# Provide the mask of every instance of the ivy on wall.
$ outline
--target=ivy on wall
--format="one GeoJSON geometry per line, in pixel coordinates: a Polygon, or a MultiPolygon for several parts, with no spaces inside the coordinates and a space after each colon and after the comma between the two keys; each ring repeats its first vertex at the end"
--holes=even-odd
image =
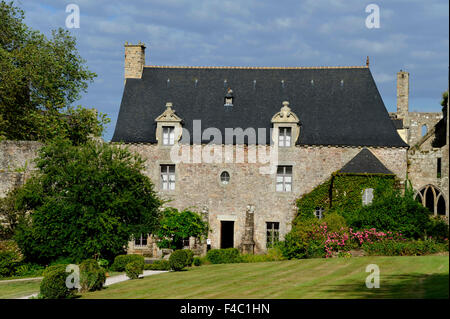
{"type": "Polygon", "coordinates": [[[344,213],[354,211],[362,207],[362,194],[364,189],[369,188],[374,188],[374,198],[378,196],[382,193],[388,190],[399,187],[398,181],[393,175],[375,174],[344,174],[335,172],[329,179],[298,199],[296,203],[298,210],[298,214],[294,220],[294,224],[298,221],[314,217],[314,211],[318,208],[324,209],[324,214],[335,212],[344,213]]]}

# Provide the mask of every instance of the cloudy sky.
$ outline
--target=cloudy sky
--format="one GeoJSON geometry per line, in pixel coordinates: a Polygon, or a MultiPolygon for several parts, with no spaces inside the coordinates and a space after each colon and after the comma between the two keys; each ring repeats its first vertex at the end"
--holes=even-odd
{"type": "Polygon", "coordinates": [[[80,53],[87,61],[88,67],[99,75],[79,103],[87,107],[94,107],[110,116],[111,122],[104,137],[108,141],[112,136],[119,109],[123,87],[124,51],[123,44],[127,41],[132,43],[143,42],[147,45],[146,65],[231,66],[342,66],[365,65],[366,56],[370,56],[370,67],[388,111],[396,111],[396,72],[402,69],[410,72],[410,111],[440,111],[441,93],[447,89],[449,50],[449,5],[447,0],[413,1],[409,0],[369,1],[339,0],[274,1],[262,0],[132,0],[124,1],[102,0],[18,0],[14,2],[25,10],[27,24],[48,35],[53,28],[65,27],[67,4],[78,4],[80,11],[80,29],[70,29],[77,39],[80,53]],[[365,10],[370,3],[377,4],[380,10],[380,28],[367,28],[365,22],[368,15],[365,10]]]}

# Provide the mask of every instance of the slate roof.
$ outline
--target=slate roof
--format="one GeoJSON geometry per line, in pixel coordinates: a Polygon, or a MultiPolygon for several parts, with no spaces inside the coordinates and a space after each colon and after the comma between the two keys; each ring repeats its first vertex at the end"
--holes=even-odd
{"type": "Polygon", "coordinates": [[[351,174],[377,174],[394,175],[390,170],[385,167],[383,163],[369,150],[366,148],[364,148],[352,159],[339,170],[338,173],[351,174]]]}
{"type": "Polygon", "coordinates": [[[398,129],[403,129],[403,119],[391,119],[393,123],[395,128],[398,129]]]}
{"type": "MultiPolygon", "coordinates": [[[[165,110],[165,102],[172,102],[177,115],[183,119],[183,127],[189,130],[192,144],[192,135],[193,120],[202,120],[202,130],[211,127],[218,128],[225,137],[225,128],[266,128],[265,142],[270,140],[271,117],[282,108],[282,101],[289,100],[292,111],[296,113],[301,122],[301,132],[297,144],[302,145],[371,146],[408,147],[397,133],[382,100],[370,71],[368,67],[293,68],[258,68],[222,67],[169,67],[145,66],[141,79],[127,79],[124,90],[116,127],[112,141],[130,143],[155,143],[156,124],[154,119],[165,110]],[[233,90],[233,108],[224,108],[224,98],[229,87],[233,90]]],[[[208,143],[209,139],[203,139],[202,143],[208,143]]]]}

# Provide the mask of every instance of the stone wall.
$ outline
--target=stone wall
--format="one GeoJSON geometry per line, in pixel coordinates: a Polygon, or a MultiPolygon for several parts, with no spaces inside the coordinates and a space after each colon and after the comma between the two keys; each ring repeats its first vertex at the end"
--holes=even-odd
{"type": "MultiPolygon", "coordinates": [[[[258,163],[230,163],[192,164],[180,163],[176,165],[176,185],[174,191],[163,191],[160,182],[160,165],[172,163],[169,150],[154,145],[144,144],[138,145],[129,145],[130,150],[135,151],[147,159],[144,173],[154,181],[156,189],[163,199],[172,200],[167,204],[179,209],[192,208],[200,212],[206,209],[209,213],[211,248],[220,248],[220,231],[221,221],[235,221],[234,247],[240,247],[246,235],[244,231],[249,207],[253,210],[255,253],[265,252],[266,248],[266,222],[280,222],[280,240],[291,228],[290,224],[296,212],[295,200],[329,178],[332,173],[338,170],[358,153],[362,149],[357,147],[320,147],[316,146],[304,147],[295,147],[283,150],[279,155],[279,165],[293,165],[293,192],[276,192],[275,175],[264,175],[259,172],[259,168],[267,165],[258,163]],[[228,171],[231,177],[229,182],[226,186],[220,182],[220,174],[224,171],[228,171]]],[[[405,180],[406,166],[406,149],[398,148],[369,148],[380,160],[384,165],[398,176],[401,180],[405,180]]],[[[248,148],[244,148],[247,159],[248,148]]]]}
{"type": "Polygon", "coordinates": [[[34,160],[41,145],[39,142],[31,141],[0,141],[0,197],[4,197],[9,190],[22,184],[29,175],[31,171],[35,169],[34,160]]]}

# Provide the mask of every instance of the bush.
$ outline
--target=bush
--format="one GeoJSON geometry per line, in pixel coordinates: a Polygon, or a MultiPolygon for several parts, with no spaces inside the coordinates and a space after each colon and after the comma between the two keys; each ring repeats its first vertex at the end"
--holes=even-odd
{"type": "Polygon", "coordinates": [[[392,241],[384,240],[384,241],[369,243],[365,243],[361,246],[368,255],[386,256],[417,256],[431,254],[440,252],[444,252],[449,250],[448,242],[446,243],[439,243],[435,241],[431,240],[403,241],[392,241]]]}
{"type": "Polygon", "coordinates": [[[202,264],[202,259],[198,257],[194,257],[193,261],[193,265],[196,266],[201,266],[202,264]]]}
{"type": "Polygon", "coordinates": [[[40,285],[40,297],[46,299],[61,299],[73,297],[75,295],[76,289],[71,289],[67,288],[66,283],[66,279],[68,275],[65,270],[65,266],[61,264],[53,266],[47,268],[44,272],[44,277],[40,285]]]}
{"type": "Polygon", "coordinates": [[[405,237],[414,239],[423,238],[427,232],[427,228],[430,224],[430,212],[413,198],[412,190],[406,190],[404,196],[397,190],[386,191],[382,196],[375,197],[371,205],[364,206],[355,211],[349,211],[343,212],[349,226],[355,229],[367,229],[374,228],[380,231],[386,231],[399,232],[405,237]]]}
{"type": "Polygon", "coordinates": [[[20,257],[13,251],[0,251],[0,277],[9,277],[13,275],[20,263],[20,257]]]}
{"type": "Polygon", "coordinates": [[[61,269],[65,271],[66,268],[68,264],[53,264],[55,265],[51,265],[45,268],[42,274],[43,276],[44,277],[45,277],[50,273],[54,271],[61,270],[61,269]]]}
{"type": "Polygon", "coordinates": [[[97,261],[93,259],[87,259],[80,264],[80,281],[81,291],[85,292],[88,291],[94,291],[102,289],[103,286],[106,280],[106,273],[104,269],[99,266],[97,261]]]}
{"type": "Polygon", "coordinates": [[[125,266],[125,271],[127,276],[131,279],[135,279],[139,278],[139,275],[143,273],[144,268],[144,264],[137,260],[133,260],[135,261],[132,261],[125,266]]]}
{"type": "Polygon", "coordinates": [[[34,277],[41,276],[44,270],[44,267],[40,265],[36,264],[28,263],[24,263],[17,267],[15,271],[15,276],[24,277],[28,276],[29,277],[34,277]]]}
{"type": "Polygon", "coordinates": [[[185,252],[186,250],[187,257],[186,266],[191,267],[193,263],[194,257],[194,252],[192,250],[186,249],[185,252]]]}
{"type": "Polygon", "coordinates": [[[112,270],[121,272],[124,271],[127,264],[133,261],[137,261],[143,263],[141,264],[145,264],[145,261],[143,256],[142,255],[134,254],[128,254],[124,255],[119,255],[115,257],[114,262],[111,267],[112,270]]]}
{"type": "Polygon", "coordinates": [[[215,249],[209,250],[206,257],[213,264],[232,263],[236,263],[241,262],[241,260],[240,255],[238,249],[234,248],[229,248],[225,249],[215,249]]]}
{"type": "Polygon", "coordinates": [[[432,237],[431,238],[442,242],[449,238],[449,225],[443,220],[438,216],[430,218],[429,224],[427,225],[426,234],[428,238],[432,237]]]}
{"type": "Polygon", "coordinates": [[[170,264],[168,260],[157,260],[150,264],[145,264],[144,269],[147,270],[169,270],[171,269],[170,264]]]}
{"type": "Polygon", "coordinates": [[[175,271],[180,271],[187,266],[188,261],[189,257],[187,251],[183,249],[181,250],[176,250],[170,255],[169,260],[170,268],[175,271]]]}

